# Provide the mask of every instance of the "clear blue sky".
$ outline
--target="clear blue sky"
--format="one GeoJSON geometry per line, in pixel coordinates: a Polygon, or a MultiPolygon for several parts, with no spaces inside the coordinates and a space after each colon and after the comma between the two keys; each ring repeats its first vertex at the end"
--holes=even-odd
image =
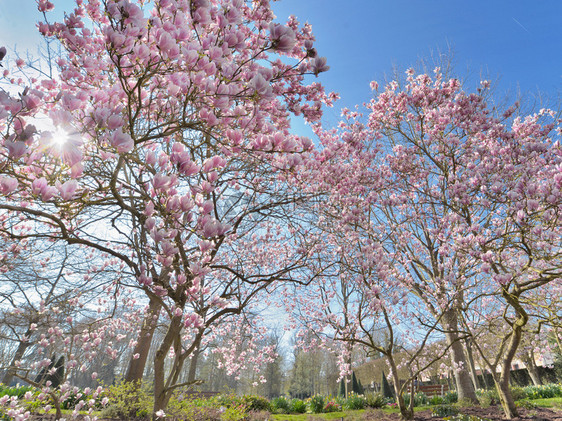
{"type": "MultiPolygon", "coordinates": [[[[562,0],[347,0],[281,0],[272,4],[280,21],[285,21],[290,14],[294,14],[302,21],[311,23],[317,39],[316,47],[320,55],[327,57],[331,70],[318,78],[328,89],[338,91],[343,98],[333,111],[328,111],[327,119],[333,121],[339,116],[339,108],[364,102],[370,98],[369,81],[374,80],[383,81],[385,73],[389,74],[394,64],[404,69],[415,64],[419,58],[448,51],[450,45],[455,54],[454,60],[458,74],[463,77],[470,71],[475,79],[481,71],[493,79],[500,78],[499,93],[510,92],[513,96],[519,88],[524,93],[536,94],[538,90],[552,98],[562,92],[562,0]]],[[[33,50],[38,41],[34,23],[41,18],[35,7],[35,0],[0,0],[0,44],[10,48],[17,44],[19,51],[33,50]]],[[[59,13],[70,9],[73,0],[53,0],[59,13]]]]}

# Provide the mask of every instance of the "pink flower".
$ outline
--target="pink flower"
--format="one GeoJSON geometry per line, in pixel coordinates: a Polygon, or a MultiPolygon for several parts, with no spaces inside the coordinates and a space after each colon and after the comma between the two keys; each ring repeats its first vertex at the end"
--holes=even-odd
{"type": "Polygon", "coordinates": [[[282,52],[289,52],[292,50],[296,43],[295,35],[292,29],[277,23],[271,23],[269,27],[272,43],[272,47],[276,50],[282,52]]]}
{"type": "Polygon", "coordinates": [[[316,57],[312,63],[313,67],[313,72],[316,76],[317,75],[322,72],[329,70],[329,66],[326,65],[327,61],[326,57],[316,57]]]}
{"type": "Polygon", "coordinates": [[[26,153],[26,146],[25,142],[17,141],[13,142],[8,140],[4,142],[4,146],[8,149],[8,152],[9,156],[15,159],[19,158],[26,153]]]}
{"type": "Polygon", "coordinates": [[[78,185],[77,181],[75,180],[70,180],[61,185],[57,180],[56,185],[56,187],[58,190],[62,199],[66,201],[72,200],[77,189],[78,185]]]}
{"type": "Polygon", "coordinates": [[[115,147],[118,153],[123,153],[130,152],[134,147],[134,142],[130,135],[121,131],[116,131],[111,138],[110,141],[111,146],[115,147]]]}
{"type": "Polygon", "coordinates": [[[54,9],[54,4],[49,1],[45,0],[39,0],[37,6],[39,11],[42,12],[46,12],[50,11],[54,9]]]}
{"type": "Polygon", "coordinates": [[[7,194],[12,192],[17,188],[19,183],[18,183],[17,179],[10,177],[5,176],[1,176],[0,179],[0,190],[3,194],[7,194]]]}
{"type": "Polygon", "coordinates": [[[270,85],[261,74],[256,74],[250,83],[250,87],[254,89],[255,93],[262,97],[268,97],[272,96],[272,88],[270,85]]]}

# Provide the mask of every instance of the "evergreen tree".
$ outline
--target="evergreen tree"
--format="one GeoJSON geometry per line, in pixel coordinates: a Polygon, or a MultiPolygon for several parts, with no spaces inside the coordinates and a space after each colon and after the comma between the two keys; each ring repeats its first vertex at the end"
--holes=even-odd
{"type": "Polygon", "coordinates": [[[389,384],[385,374],[383,370],[382,375],[382,379],[381,383],[382,387],[382,393],[385,398],[394,398],[394,394],[389,384]]]}
{"type": "Polygon", "coordinates": [[[352,386],[352,392],[356,394],[362,394],[362,391],[358,381],[356,377],[355,372],[352,372],[352,382],[351,380],[352,386]]]}
{"type": "Polygon", "coordinates": [[[342,379],[339,383],[338,397],[339,396],[346,398],[345,397],[345,379],[342,379]]]}

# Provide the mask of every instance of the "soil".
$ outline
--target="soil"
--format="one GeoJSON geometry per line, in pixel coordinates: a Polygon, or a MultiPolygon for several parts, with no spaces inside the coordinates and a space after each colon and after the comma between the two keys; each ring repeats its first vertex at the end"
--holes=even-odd
{"type": "MultiPolygon", "coordinates": [[[[525,420],[542,421],[562,421],[562,412],[547,408],[538,407],[533,409],[528,409],[518,408],[520,417],[512,418],[512,421],[521,421],[525,420]]],[[[503,412],[500,406],[491,406],[487,408],[471,407],[461,408],[460,413],[468,415],[474,415],[487,420],[496,421],[502,421],[506,420],[503,412]]],[[[390,414],[379,411],[371,411],[369,415],[364,417],[365,421],[397,421],[401,420],[400,414],[390,414]]],[[[433,417],[430,410],[415,412],[414,421],[438,421],[444,419],[439,417],[433,417]]]]}

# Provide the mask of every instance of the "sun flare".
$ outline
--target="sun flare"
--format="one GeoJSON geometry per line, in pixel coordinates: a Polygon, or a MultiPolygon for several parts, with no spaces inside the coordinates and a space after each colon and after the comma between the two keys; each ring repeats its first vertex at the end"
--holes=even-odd
{"type": "Polygon", "coordinates": [[[57,127],[52,133],[51,145],[61,148],[68,142],[69,138],[69,134],[63,129],[59,127],[57,127]]]}

